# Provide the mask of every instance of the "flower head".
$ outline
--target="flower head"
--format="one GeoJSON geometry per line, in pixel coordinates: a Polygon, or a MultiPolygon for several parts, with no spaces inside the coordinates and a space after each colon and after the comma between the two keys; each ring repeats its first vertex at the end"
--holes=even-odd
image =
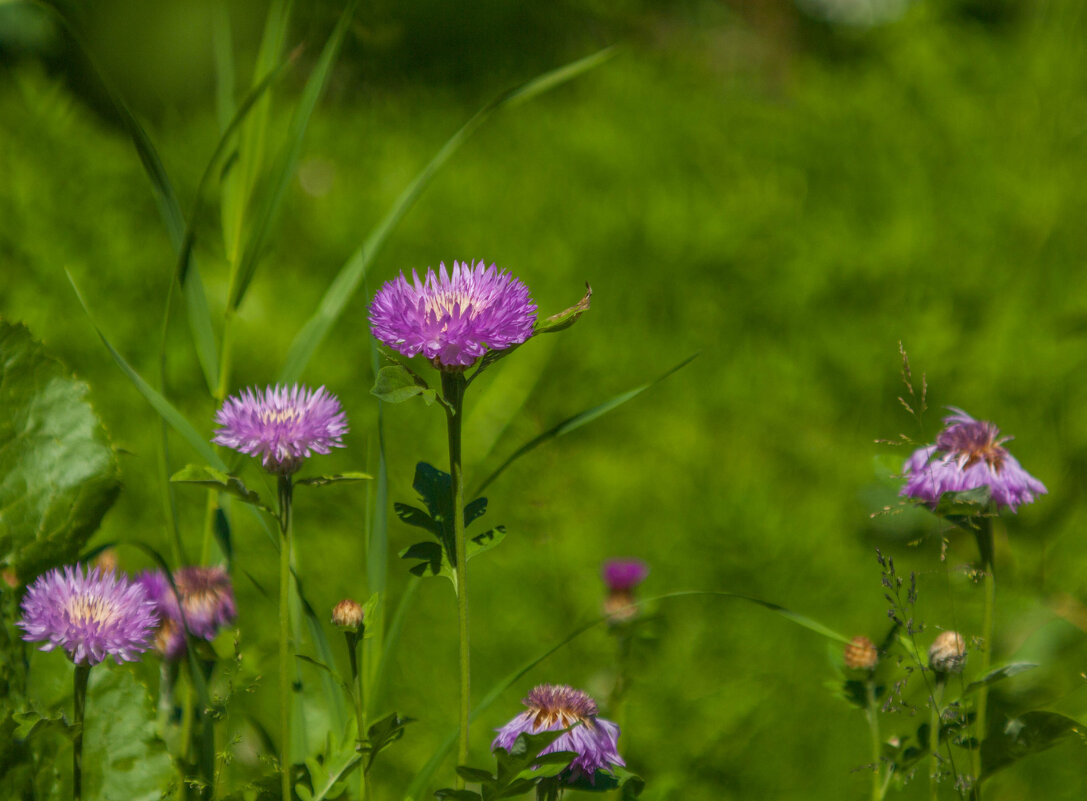
{"type": "Polygon", "coordinates": [[[618,725],[597,716],[597,705],[585,692],[563,685],[539,685],[532,690],[522,702],[527,708],[499,730],[491,745],[492,750],[500,747],[509,751],[520,734],[570,729],[542,751],[541,755],[557,751],[573,751],[578,755],[571,763],[569,776],[571,783],[584,774],[592,783],[595,771],[613,765],[624,766],[625,762],[617,751],[618,725]]]}
{"type": "Polygon", "coordinates": [[[964,638],[956,631],[943,631],[934,641],[930,647],[929,654],[929,663],[931,668],[938,673],[961,673],[967,657],[964,638]]]}
{"type": "Polygon", "coordinates": [[[938,436],[935,444],[917,449],[903,465],[907,481],[899,495],[917,499],[934,506],[944,492],[960,492],[984,486],[989,487],[992,499],[999,507],[1007,507],[1014,511],[1018,505],[1032,502],[1036,495],[1048,493],[1045,486],[1023,469],[1019,463],[1003,446],[1011,437],[1000,437],[999,429],[992,423],[976,420],[961,410],[951,407],[952,414],[944,419],[945,428],[938,436]]]}
{"type": "Polygon", "coordinates": [[[332,447],[343,447],[342,437],[348,430],[346,417],[337,398],[322,387],[312,390],[296,384],[290,387],[267,387],[263,393],[255,389],[247,389],[238,395],[228,397],[214,419],[221,426],[212,441],[252,456],[261,456],[264,468],[272,472],[288,475],[296,471],[312,452],[328,454],[332,447]]]}
{"type": "Polygon", "coordinates": [[[648,576],[649,568],[642,560],[631,558],[606,560],[602,567],[601,574],[604,581],[610,591],[629,591],[642,582],[648,576]]]}
{"type": "Polygon", "coordinates": [[[49,570],[31,584],[21,604],[22,618],[17,624],[24,629],[23,640],[44,642],[40,650],[49,651],[61,646],[75,664],[96,665],[111,655],[115,662],[134,661],[148,648],[157,620],[153,603],[139,583],[132,583],[124,576],[92,569],[85,574],[80,565],[49,570]]]}
{"type": "Polygon", "coordinates": [[[168,659],[178,659],[185,651],[184,627],[186,623],[192,636],[211,641],[221,628],[234,620],[237,614],[231,581],[224,568],[217,566],[207,567],[191,566],[181,568],[173,573],[176,595],[163,571],[149,571],[142,574],[138,580],[154,603],[162,623],[154,641],[155,649],[168,659]]]}
{"type": "Polygon", "coordinates": [[[857,635],[846,646],[844,650],[844,662],[847,668],[855,670],[872,670],[876,667],[879,658],[878,651],[874,643],[868,638],[862,635],[857,635]]]}
{"type": "Polygon", "coordinates": [[[357,632],[364,622],[364,610],[358,602],[350,598],[346,598],[337,603],[332,612],[332,623],[342,629],[357,632]]]}
{"type": "Polygon", "coordinates": [[[409,358],[421,353],[439,368],[457,370],[471,365],[488,350],[502,350],[525,341],[533,334],[537,309],[526,286],[517,278],[493,265],[488,268],[481,260],[474,267],[467,263],[454,262],[451,274],[442,263],[437,274],[429,268],[423,283],[413,269],[411,283],[402,274],[382,286],[370,306],[369,317],[374,337],[409,358]]]}

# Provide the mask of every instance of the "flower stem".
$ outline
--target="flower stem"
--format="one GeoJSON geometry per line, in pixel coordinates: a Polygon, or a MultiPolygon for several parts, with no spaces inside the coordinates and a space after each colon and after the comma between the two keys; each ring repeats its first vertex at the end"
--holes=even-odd
{"type": "Polygon", "coordinates": [[[930,758],[931,764],[929,780],[929,798],[934,801],[938,798],[938,786],[940,766],[939,747],[941,713],[940,706],[946,681],[946,673],[936,673],[935,686],[931,699],[929,742],[930,758]]]}
{"type": "MultiPolygon", "coordinates": [[[[447,422],[451,480],[455,553],[455,568],[458,609],[460,651],[460,706],[458,752],[457,765],[467,764],[469,753],[469,718],[471,709],[470,692],[470,658],[467,584],[466,571],[466,539],[464,521],[464,492],[461,453],[462,437],[463,400],[467,382],[463,372],[442,371],[441,375],[443,396],[447,403],[447,422]]],[[[456,789],[464,789],[465,781],[458,773],[456,781],[456,789]]]]}
{"type": "Polygon", "coordinates": [[[74,678],[74,726],[73,749],[73,801],[82,801],[82,753],[85,715],[86,692],[91,666],[87,664],[76,664],[74,678]]]}
{"type": "Polygon", "coordinates": [[[283,801],[291,801],[290,773],[291,767],[291,742],[290,738],[291,712],[291,671],[289,641],[290,634],[289,617],[289,595],[293,484],[289,475],[280,475],[278,480],[279,522],[282,536],[280,546],[279,664],[280,672],[279,690],[280,712],[280,760],[282,797],[283,801]]]}
{"type": "MultiPolygon", "coordinates": [[[[365,675],[364,671],[365,653],[364,649],[360,647],[363,639],[363,630],[358,632],[350,631],[344,631],[348,652],[352,679],[351,684],[357,724],[357,738],[360,742],[364,739],[366,730],[365,701],[365,675]]],[[[367,785],[368,779],[366,767],[364,764],[360,770],[359,801],[365,801],[367,794],[367,785]]]]}
{"type": "Polygon", "coordinates": [[[880,733],[874,681],[870,676],[866,682],[866,711],[872,744],[873,773],[871,795],[872,801],[882,801],[884,794],[884,784],[881,780],[881,770],[882,748],[880,733]]]}
{"type": "MultiPolygon", "coordinates": [[[[992,516],[982,516],[976,534],[982,570],[985,596],[982,631],[981,673],[982,679],[990,673],[993,642],[993,616],[995,599],[994,552],[992,516]]],[[[987,708],[988,684],[983,684],[978,691],[976,705],[975,735],[977,742],[972,754],[973,778],[973,797],[980,800],[981,746],[987,735],[987,708]]]]}

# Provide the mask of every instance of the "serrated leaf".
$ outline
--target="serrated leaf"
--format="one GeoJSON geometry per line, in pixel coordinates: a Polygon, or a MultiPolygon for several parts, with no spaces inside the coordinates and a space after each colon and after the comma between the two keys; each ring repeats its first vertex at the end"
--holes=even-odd
{"type": "Polygon", "coordinates": [[[1035,710],[1009,719],[1000,733],[986,738],[981,747],[982,769],[981,780],[985,779],[1003,768],[1025,757],[1048,749],[1073,736],[1078,736],[1081,741],[1085,741],[1085,727],[1076,720],[1057,713],[1035,710]]]}
{"type": "Polygon", "coordinates": [[[0,563],[14,566],[18,575],[26,580],[51,567],[73,560],[117,497],[120,487],[120,471],[106,432],[87,400],[88,387],[48,354],[24,326],[0,321],[0,450],[0,563]]]}
{"type": "Polygon", "coordinates": [[[390,403],[401,403],[421,394],[429,388],[426,382],[402,365],[397,364],[383,367],[378,372],[375,378],[375,382],[370,393],[381,400],[390,403]]]}
{"type": "Polygon", "coordinates": [[[476,556],[497,546],[506,537],[506,527],[501,525],[469,539],[466,550],[466,557],[469,561],[476,556]]]}
{"type": "Polygon", "coordinates": [[[970,683],[965,689],[963,693],[965,695],[973,692],[983,687],[1037,667],[1037,664],[1025,662],[1016,662],[993,670],[981,679],[970,683]]]}
{"type": "Polygon", "coordinates": [[[332,475],[324,475],[293,480],[294,486],[322,486],[336,483],[349,482],[372,479],[372,476],[364,472],[356,471],[332,475]]]}
{"type": "Polygon", "coordinates": [[[195,465],[188,465],[170,477],[171,482],[193,484],[218,490],[234,496],[246,503],[265,510],[270,510],[257,493],[246,486],[241,478],[209,466],[195,465]]]}
{"type": "Polygon", "coordinates": [[[435,521],[424,511],[412,506],[397,502],[394,505],[394,510],[399,519],[408,525],[424,529],[430,532],[440,539],[442,535],[442,528],[440,524],[435,521]]]}

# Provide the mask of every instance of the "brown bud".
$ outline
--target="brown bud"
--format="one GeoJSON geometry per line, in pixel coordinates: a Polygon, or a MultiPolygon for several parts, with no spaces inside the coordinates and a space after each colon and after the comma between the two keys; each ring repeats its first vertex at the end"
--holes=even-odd
{"type": "Polygon", "coordinates": [[[332,613],[332,620],[333,624],[342,629],[356,631],[363,625],[364,613],[362,608],[357,602],[352,599],[344,599],[335,606],[332,613]]]}
{"type": "Polygon", "coordinates": [[[846,667],[851,669],[874,670],[878,661],[878,651],[873,642],[865,636],[858,635],[847,644],[844,651],[844,660],[846,667]]]}
{"type": "Polygon", "coordinates": [[[929,663],[931,668],[938,673],[961,673],[967,656],[964,639],[957,631],[944,631],[938,636],[929,649],[929,663]]]}
{"type": "Polygon", "coordinates": [[[107,548],[101,552],[94,561],[94,565],[99,568],[102,573],[117,572],[119,565],[117,551],[111,548],[107,548]]]}

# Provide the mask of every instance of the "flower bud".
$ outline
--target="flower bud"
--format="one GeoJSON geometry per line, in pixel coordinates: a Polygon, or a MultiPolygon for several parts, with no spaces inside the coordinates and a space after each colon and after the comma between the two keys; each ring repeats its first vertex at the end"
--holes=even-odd
{"type": "Polygon", "coordinates": [[[332,614],[332,620],[333,624],[342,629],[357,632],[363,623],[364,615],[363,609],[357,602],[349,598],[341,601],[334,607],[332,614]]]}
{"type": "Polygon", "coordinates": [[[929,649],[929,663],[931,668],[938,673],[961,673],[967,656],[964,639],[957,631],[944,631],[938,636],[929,649]]]}
{"type": "Polygon", "coordinates": [[[847,668],[863,670],[872,670],[876,667],[878,660],[878,651],[873,642],[865,636],[858,635],[847,644],[844,651],[844,661],[847,668]]]}

